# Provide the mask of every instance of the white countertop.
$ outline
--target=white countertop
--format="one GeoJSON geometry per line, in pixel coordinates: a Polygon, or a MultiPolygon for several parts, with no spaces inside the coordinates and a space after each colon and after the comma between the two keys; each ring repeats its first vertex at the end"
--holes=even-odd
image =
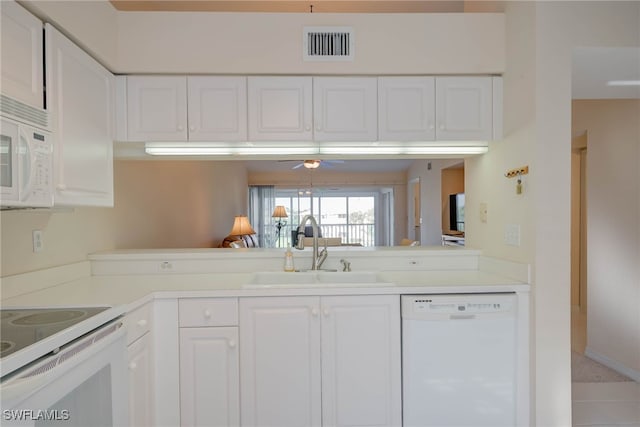
{"type": "Polygon", "coordinates": [[[106,304],[111,305],[125,305],[127,312],[154,298],[228,297],[249,296],[339,295],[380,294],[460,293],[529,291],[529,285],[525,283],[499,275],[475,270],[467,271],[382,271],[378,273],[385,282],[391,282],[388,286],[367,287],[363,286],[318,287],[306,288],[302,285],[297,288],[286,288],[244,289],[243,285],[249,283],[255,273],[158,274],[154,275],[126,275],[92,276],[75,280],[55,286],[3,300],[2,307],[33,306],[74,306],[106,304]]]}

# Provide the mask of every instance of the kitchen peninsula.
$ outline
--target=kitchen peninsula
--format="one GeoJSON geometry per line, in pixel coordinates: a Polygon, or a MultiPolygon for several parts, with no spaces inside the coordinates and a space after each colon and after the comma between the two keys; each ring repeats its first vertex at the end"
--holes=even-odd
{"type": "MultiPolygon", "coordinates": [[[[380,425],[399,426],[402,414],[400,340],[401,327],[400,302],[401,295],[437,295],[502,294],[515,296],[517,370],[514,380],[514,423],[526,426],[529,416],[529,266],[485,257],[478,250],[450,247],[400,247],[392,248],[331,248],[325,268],[339,270],[341,258],[351,262],[352,271],[282,273],[283,251],[272,249],[231,249],[111,251],[90,255],[90,261],[53,269],[47,277],[57,277],[58,283],[49,282],[46,288],[22,294],[16,289],[42,272],[3,278],[3,307],[24,305],[73,306],[103,305],[124,306],[130,369],[130,423],[146,422],[151,425],[175,425],[203,420],[231,425],[260,425],[270,422],[312,422],[319,418],[352,416],[360,422],[373,414],[380,425]],[[367,367],[368,377],[348,380],[337,371],[342,365],[325,365],[329,359],[341,364],[355,360],[367,367]],[[300,399],[299,411],[277,411],[292,399],[300,399]],[[288,365],[260,371],[261,364],[273,362],[272,356],[288,365]],[[338,393],[354,405],[339,405],[331,398],[338,393]],[[287,378],[280,369],[310,373],[287,378]],[[378,332],[373,336],[362,331],[369,323],[378,332]],[[283,391],[282,400],[274,398],[274,386],[283,391]],[[338,338],[343,345],[332,349],[329,343],[338,338]],[[342,394],[353,387],[361,391],[356,395],[342,394]],[[266,403],[275,410],[271,413],[260,412],[266,403]],[[357,348],[369,355],[363,359],[357,348]],[[317,389],[321,376],[324,387],[317,389]]],[[[304,269],[311,260],[311,250],[295,251],[295,266],[304,269]]]]}

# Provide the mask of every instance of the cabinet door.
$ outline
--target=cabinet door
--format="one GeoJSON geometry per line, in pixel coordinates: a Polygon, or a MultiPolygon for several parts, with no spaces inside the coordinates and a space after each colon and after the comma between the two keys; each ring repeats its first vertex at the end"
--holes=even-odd
{"type": "Polygon", "coordinates": [[[207,327],[205,328],[180,328],[180,417],[182,426],[239,426],[239,390],[238,327],[207,327]]]}
{"type": "Polygon", "coordinates": [[[47,101],[53,121],[54,145],[54,168],[56,172],[54,180],[55,193],[54,200],[55,205],[113,206],[113,155],[114,81],[113,75],[87,54],[50,25],[46,23],[45,28],[47,44],[47,101]]]}
{"type": "Polygon", "coordinates": [[[492,127],[493,123],[492,112],[492,77],[436,77],[436,140],[492,140],[492,127]]]}
{"type": "Polygon", "coordinates": [[[188,103],[189,141],[247,141],[247,100],[246,77],[193,76],[189,76],[187,81],[188,93],[188,103]]]}
{"type": "Polygon", "coordinates": [[[249,139],[253,141],[304,141],[311,140],[313,135],[312,126],[312,77],[248,77],[248,103],[249,139]]]}
{"type": "Polygon", "coordinates": [[[313,81],[314,119],[315,128],[314,139],[318,141],[377,141],[377,79],[373,77],[315,77],[313,81]]]}
{"type": "Polygon", "coordinates": [[[137,340],[128,346],[129,390],[129,425],[139,427],[150,427],[154,426],[153,417],[153,392],[154,388],[152,360],[152,347],[150,338],[150,334],[147,333],[137,340]]]}
{"type": "Polygon", "coordinates": [[[2,93],[31,106],[44,108],[43,82],[43,37],[42,22],[19,5],[13,1],[3,1],[0,9],[1,17],[0,27],[1,79],[2,93]]]}
{"type": "Polygon", "coordinates": [[[241,401],[241,418],[243,426],[277,426],[282,427],[321,426],[320,339],[319,298],[315,297],[270,297],[268,298],[241,298],[240,303],[241,401]]]}
{"type": "Polygon", "coordinates": [[[401,352],[400,305],[399,296],[384,296],[350,296],[322,297],[322,382],[323,424],[331,426],[401,426],[401,352]]]}
{"type": "Polygon", "coordinates": [[[187,141],[187,95],[186,76],[127,76],[127,107],[128,141],[187,141]]]}
{"type": "Polygon", "coordinates": [[[383,141],[430,141],[435,139],[435,77],[378,77],[378,131],[379,139],[383,141]]]}

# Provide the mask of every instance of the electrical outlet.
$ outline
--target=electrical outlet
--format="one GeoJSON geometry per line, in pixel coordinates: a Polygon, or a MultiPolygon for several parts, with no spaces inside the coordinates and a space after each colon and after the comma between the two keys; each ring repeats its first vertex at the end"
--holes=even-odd
{"type": "Polygon", "coordinates": [[[44,248],[44,246],[43,235],[42,230],[33,230],[32,234],[33,252],[35,253],[42,252],[44,248]]]}
{"type": "Polygon", "coordinates": [[[487,221],[488,210],[488,206],[486,202],[481,202],[483,203],[480,203],[479,215],[481,223],[486,223],[487,221]]]}
{"type": "Polygon", "coordinates": [[[507,224],[505,227],[504,237],[504,241],[507,245],[514,246],[520,246],[520,225],[514,224],[507,224]]]}

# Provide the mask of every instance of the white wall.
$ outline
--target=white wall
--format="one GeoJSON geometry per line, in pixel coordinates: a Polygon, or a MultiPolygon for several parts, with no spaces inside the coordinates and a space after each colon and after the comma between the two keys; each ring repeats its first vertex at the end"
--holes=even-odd
{"type": "Polygon", "coordinates": [[[638,46],[640,42],[640,2],[542,2],[538,3],[508,2],[505,11],[507,23],[507,60],[504,77],[505,91],[505,139],[491,144],[489,154],[466,163],[465,170],[465,186],[467,193],[469,246],[483,248],[485,254],[533,264],[533,339],[535,426],[571,426],[570,347],[570,179],[571,121],[571,57],[573,47],[618,46],[638,46]],[[523,196],[516,197],[514,193],[515,183],[502,177],[507,169],[518,167],[529,163],[531,173],[524,179],[525,189],[523,196]],[[511,222],[522,225],[521,246],[517,248],[505,245],[502,240],[504,227],[511,222]],[[473,213],[481,201],[488,201],[488,223],[482,224],[477,218],[473,224],[473,213]]]}
{"type": "Polygon", "coordinates": [[[573,102],[572,118],[574,132],[586,130],[588,138],[587,149],[587,240],[588,244],[587,277],[588,308],[587,351],[592,356],[608,359],[618,368],[624,368],[627,374],[635,373],[635,378],[640,379],[640,173],[639,165],[640,153],[640,128],[637,123],[640,116],[640,100],[589,100],[573,102]]]}

